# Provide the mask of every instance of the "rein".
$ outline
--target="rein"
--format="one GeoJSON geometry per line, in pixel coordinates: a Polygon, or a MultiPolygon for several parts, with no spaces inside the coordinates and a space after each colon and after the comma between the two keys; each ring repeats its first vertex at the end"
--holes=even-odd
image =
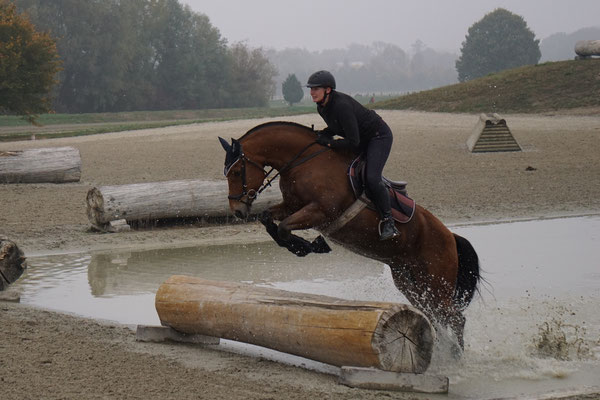
{"type": "Polygon", "coordinates": [[[300,151],[273,176],[265,182],[263,181],[275,170],[272,166],[269,171],[265,171],[264,167],[248,158],[242,150],[240,156],[234,163],[229,166],[225,172],[226,177],[231,169],[238,161],[242,160],[242,193],[237,195],[229,195],[228,199],[239,201],[249,206],[250,206],[257,196],[265,190],[280,175],[304,163],[326,151],[330,150],[330,148],[326,147],[316,152],[302,158],[300,158],[304,152],[317,143],[318,142],[311,142],[300,151]],[[247,188],[246,165],[247,162],[262,170],[264,175],[262,185],[256,190],[252,189],[248,190],[247,188]],[[247,196],[248,200],[243,202],[242,197],[247,196]]]}

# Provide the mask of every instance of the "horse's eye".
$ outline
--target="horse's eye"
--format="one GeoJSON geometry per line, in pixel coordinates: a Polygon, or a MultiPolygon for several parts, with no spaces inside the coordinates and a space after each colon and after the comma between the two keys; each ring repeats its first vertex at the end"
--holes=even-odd
{"type": "Polygon", "coordinates": [[[232,174],[234,177],[240,177],[241,174],[240,171],[233,171],[232,174]]]}

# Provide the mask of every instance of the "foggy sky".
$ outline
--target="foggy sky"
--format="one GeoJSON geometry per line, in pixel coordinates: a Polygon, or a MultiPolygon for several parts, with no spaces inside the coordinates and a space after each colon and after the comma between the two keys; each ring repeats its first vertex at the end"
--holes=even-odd
{"type": "Polygon", "coordinates": [[[395,44],[408,51],[417,40],[421,40],[428,47],[438,50],[445,50],[458,53],[469,27],[495,9],[501,7],[523,17],[538,40],[558,32],[571,33],[583,27],[600,26],[600,0],[361,0],[179,0],[184,4],[188,4],[193,10],[207,15],[212,23],[230,43],[243,41],[252,47],[274,48],[280,50],[287,48],[302,48],[312,51],[335,48],[345,48],[352,43],[369,45],[376,41],[395,44]]]}

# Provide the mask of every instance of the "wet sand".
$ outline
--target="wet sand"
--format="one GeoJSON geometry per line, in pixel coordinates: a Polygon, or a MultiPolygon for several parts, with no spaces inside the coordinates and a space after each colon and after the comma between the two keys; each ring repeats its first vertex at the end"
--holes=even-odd
{"type": "MultiPolygon", "coordinates": [[[[97,322],[0,301],[0,375],[3,399],[62,398],[322,398],[415,398],[411,395],[351,389],[337,384],[334,377],[262,360],[195,346],[137,343],[132,330],[116,324],[97,322]]],[[[395,143],[384,174],[389,178],[408,181],[409,195],[447,223],[465,223],[594,214],[600,214],[600,115],[504,115],[514,136],[522,148],[522,152],[473,154],[468,152],[466,143],[478,119],[478,115],[383,111],[382,115],[394,130],[395,143]]],[[[235,138],[265,120],[244,120],[52,140],[0,143],[0,151],[42,147],[74,146],[80,150],[83,165],[81,182],[73,184],[0,185],[0,234],[16,242],[27,255],[88,250],[154,247],[173,245],[269,240],[258,224],[165,227],[111,234],[92,233],[85,211],[85,195],[90,188],[96,186],[183,179],[221,180],[224,154],[216,137],[235,138]]],[[[308,125],[323,126],[320,118],[315,114],[286,118],[308,125]]]]}

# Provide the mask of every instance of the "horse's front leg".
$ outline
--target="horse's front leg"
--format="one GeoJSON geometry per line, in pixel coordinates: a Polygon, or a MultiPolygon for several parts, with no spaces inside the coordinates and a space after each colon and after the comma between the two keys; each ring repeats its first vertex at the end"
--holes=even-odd
{"type": "MultiPolygon", "coordinates": [[[[292,234],[289,228],[280,229],[283,222],[278,225],[273,222],[274,217],[282,218],[287,221],[291,216],[283,218],[283,214],[278,212],[286,210],[283,203],[274,207],[274,214],[271,213],[271,209],[264,211],[259,217],[260,222],[265,226],[267,232],[275,241],[279,246],[284,247],[296,255],[301,257],[311,253],[327,253],[332,250],[325,241],[323,237],[319,235],[314,241],[310,242],[298,236],[292,234]]],[[[296,229],[305,229],[301,227],[296,229]]],[[[293,225],[296,226],[303,226],[301,225],[293,225]]]]}
{"type": "Polygon", "coordinates": [[[296,212],[282,219],[282,220],[278,227],[278,234],[281,239],[285,240],[289,240],[292,230],[298,230],[309,229],[322,224],[325,220],[326,216],[317,203],[312,202],[302,208],[296,212]]]}
{"type": "Polygon", "coordinates": [[[271,206],[267,211],[270,216],[273,220],[280,221],[284,219],[289,216],[289,212],[287,210],[286,205],[283,201],[281,203],[271,206]]]}

